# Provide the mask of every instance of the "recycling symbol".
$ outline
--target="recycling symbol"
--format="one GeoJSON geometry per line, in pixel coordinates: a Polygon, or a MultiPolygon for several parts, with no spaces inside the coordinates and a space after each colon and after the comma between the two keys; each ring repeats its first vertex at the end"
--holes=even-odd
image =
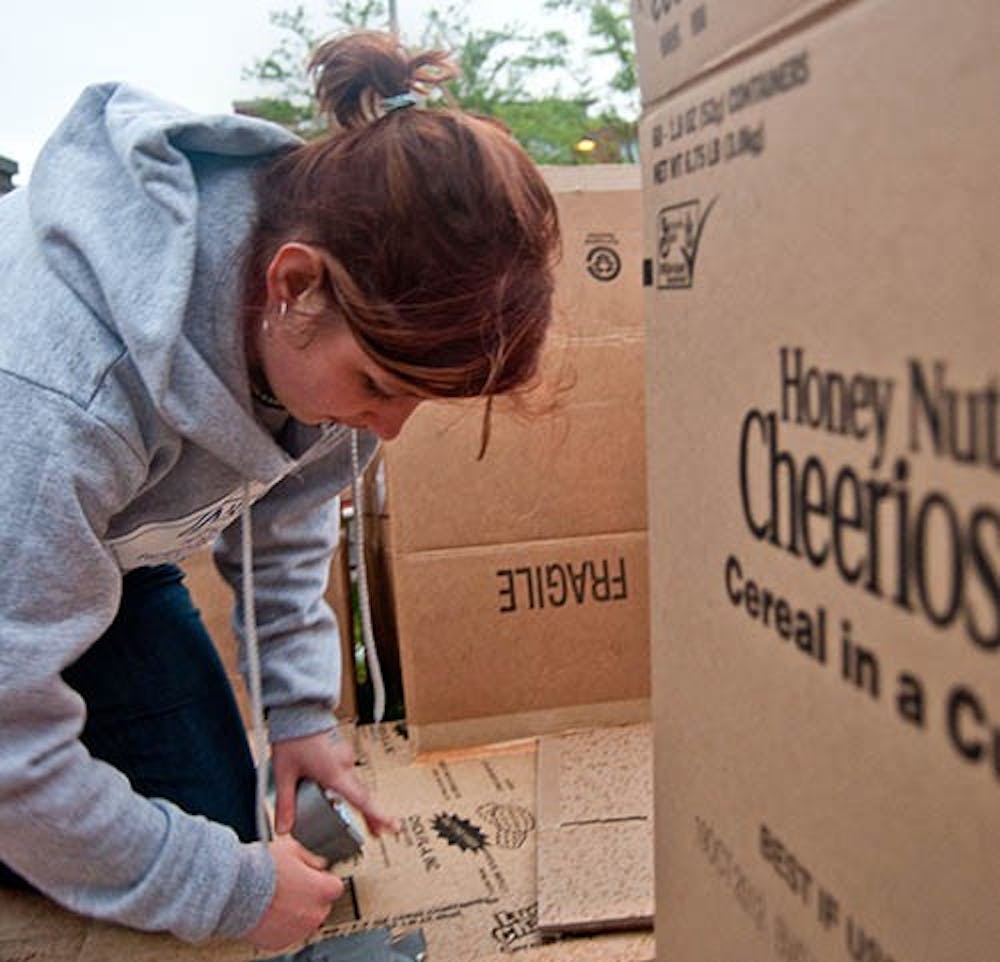
{"type": "Polygon", "coordinates": [[[619,275],[621,268],[621,259],[618,253],[613,248],[605,246],[595,246],[588,251],[586,261],[588,271],[597,281],[608,282],[614,279],[619,275]]]}

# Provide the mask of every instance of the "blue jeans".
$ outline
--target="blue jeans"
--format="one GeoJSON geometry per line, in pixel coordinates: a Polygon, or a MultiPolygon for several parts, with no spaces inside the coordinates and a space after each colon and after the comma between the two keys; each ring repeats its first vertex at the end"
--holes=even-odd
{"type": "MultiPolygon", "coordinates": [[[[128,777],[136,793],[170,800],[186,811],[231,826],[243,841],[256,841],[254,765],[237,704],[221,661],[184,584],[182,571],[171,564],[134,570],[124,576],[122,600],[116,618],[104,635],[76,662],[65,670],[62,678],[84,698],[88,716],[81,739],[92,755],[113,765],[128,777]]],[[[20,877],[0,863],[0,885],[28,887],[20,877]]]]}

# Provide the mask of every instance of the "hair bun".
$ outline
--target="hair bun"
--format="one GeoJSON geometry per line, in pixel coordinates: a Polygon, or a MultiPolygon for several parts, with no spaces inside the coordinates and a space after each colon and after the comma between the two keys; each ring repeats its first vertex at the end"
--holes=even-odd
{"type": "Polygon", "coordinates": [[[371,31],[358,31],[327,40],[318,46],[311,57],[308,68],[313,81],[320,112],[334,128],[349,128],[368,123],[385,114],[381,101],[409,92],[426,94],[433,88],[457,76],[459,72],[444,51],[425,51],[410,55],[393,34],[371,31]]]}

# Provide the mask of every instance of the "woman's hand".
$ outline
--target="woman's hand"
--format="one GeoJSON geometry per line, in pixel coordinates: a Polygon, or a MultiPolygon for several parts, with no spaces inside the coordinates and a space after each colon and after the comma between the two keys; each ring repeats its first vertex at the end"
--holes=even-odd
{"type": "Polygon", "coordinates": [[[269,951],[281,950],[304,939],[317,929],[327,917],[331,906],[344,891],[343,882],[336,876],[326,871],[326,860],[306,849],[290,836],[284,835],[271,841],[268,846],[276,868],[276,883],[274,896],[257,926],[244,937],[257,948],[269,951]]]}
{"type": "Polygon", "coordinates": [[[399,831],[399,821],[384,814],[375,803],[355,771],[355,754],[347,740],[332,737],[330,731],[278,742],[272,746],[272,763],[276,789],[275,820],[276,831],[279,835],[290,832],[294,824],[296,788],[300,780],[312,779],[323,788],[332,790],[361,812],[371,833],[375,835],[399,831]]]}

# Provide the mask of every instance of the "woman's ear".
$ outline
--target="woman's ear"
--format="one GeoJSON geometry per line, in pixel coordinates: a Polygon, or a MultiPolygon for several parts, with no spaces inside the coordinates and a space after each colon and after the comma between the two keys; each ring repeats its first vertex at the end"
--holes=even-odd
{"type": "Polygon", "coordinates": [[[311,302],[323,294],[326,271],[323,257],[319,250],[311,245],[299,242],[288,242],[280,247],[269,262],[266,273],[267,297],[268,305],[275,308],[284,302],[290,308],[311,306],[311,302]]]}

